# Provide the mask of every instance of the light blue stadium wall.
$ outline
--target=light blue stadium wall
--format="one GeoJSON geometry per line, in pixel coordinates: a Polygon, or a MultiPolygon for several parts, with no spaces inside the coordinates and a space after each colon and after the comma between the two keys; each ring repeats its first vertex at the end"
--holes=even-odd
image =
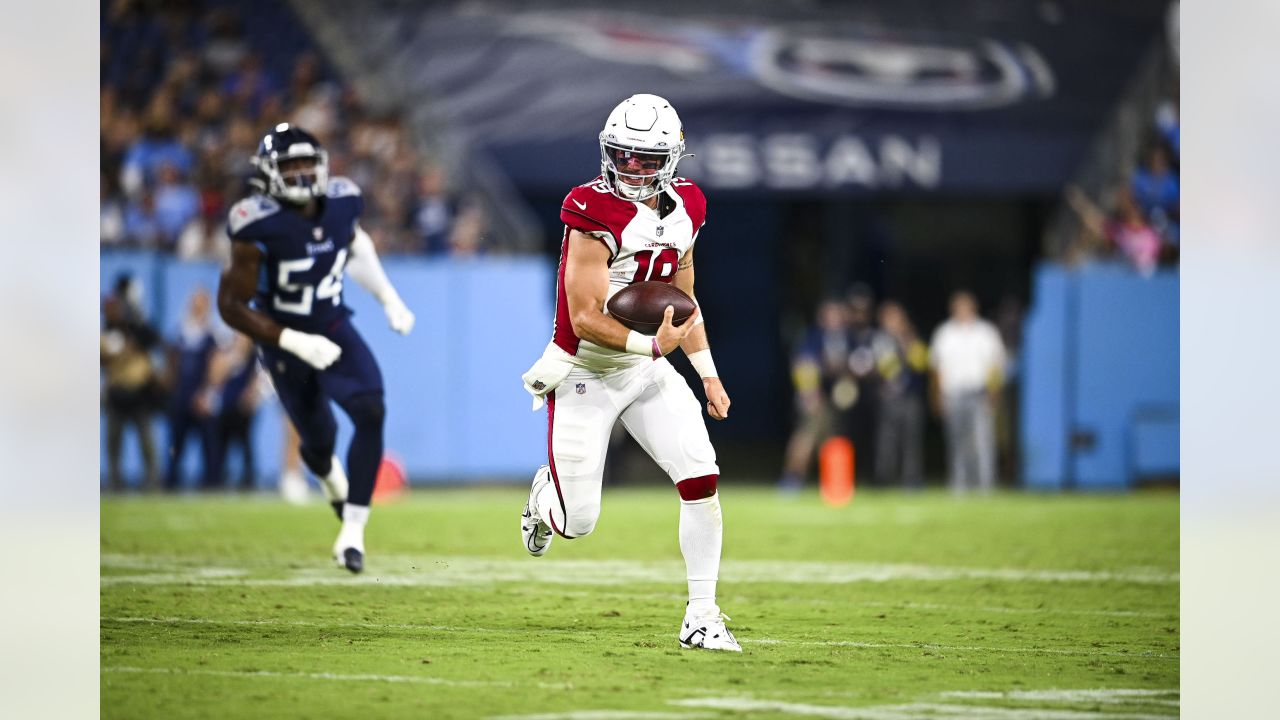
{"type": "Polygon", "coordinates": [[[1179,472],[1179,280],[1176,271],[1165,271],[1147,279],[1120,265],[1096,265],[1074,270],[1045,265],[1036,270],[1032,311],[1026,323],[1021,421],[1024,478],[1028,486],[1038,488],[1121,489],[1146,476],[1179,472]]]}
{"type": "MultiPolygon", "coordinates": [[[[388,329],[379,305],[349,279],[345,300],[356,311],[355,322],[380,362],[387,391],[387,453],[401,461],[412,479],[418,482],[480,481],[528,475],[545,459],[545,413],[532,413],[518,377],[541,352],[549,338],[554,307],[554,269],[543,259],[480,259],[463,261],[392,257],[384,260],[388,274],[418,318],[414,333],[404,338],[388,329]]],[[[187,297],[196,285],[215,290],[219,269],[211,264],[170,262],[143,254],[109,253],[101,258],[101,287],[108,288],[118,273],[128,270],[144,282],[144,306],[166,338],[175,330],[187,297]]],[[[273,486],[279,473],[283,443],[283,415],[273,398],[259,414],[254,438],[261,486],[273,486]]],[[[126,473],[137,476],[141,462],[132,436],[126,439],[126,473]]],[[[198,461],[193,443],[184,462],[188,484],[194,483],[198,461]]],[[[339,448],[345,448],[350,436],[350,426],[339,410],[339,448]]],[[[164,422],[156,420],[155,437],[161,449],[166,445],[164,422]]],[[[233,478],[237,469],[234,459],[229,469],[233,478]]],[[[106,468],[105,440],[101,468],[106,468]]]]}
{"type": "Polygon", "coordinates": [[[1064,439],[1069,436],[1067,366],[1070,278],[1065,270],[1052,266],[1043,266],[1037,271],[1033,285],[1033,303],[1026,319],[1021,361],[1022,375],[1020,422],[1023,479],[1026,485],[1037,488],[1060,488],[1068,470],[1068,450],[1064,439]]]}

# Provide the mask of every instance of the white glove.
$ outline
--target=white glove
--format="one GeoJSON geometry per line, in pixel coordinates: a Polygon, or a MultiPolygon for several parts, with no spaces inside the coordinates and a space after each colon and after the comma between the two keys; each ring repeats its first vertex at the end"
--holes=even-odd
{"type": "Polygon", "coordinates": [[[342,352],[341,348],[327,338],[320,335],[301,332],[286,328],[282,330],[279,339],[279,347],[295,355],[318,370],[322,370],[328,367],[338,360],[342,352]]]}
{"type": "Polygon", "coordinates": [[[532,410],[536,411],[542,407],[546,394],[556,389],[567,377],[574,366],[570,356],[553,343],[549,343],[544,353],[522,377],[525,389],[533,396],[532,410]]]}
{"type": "Polygon", "coordinates": [[[390,328],[401,335],[409,335],[415,323],[415,316],[398,296],[394,296],[383,306],[390,328]]]}

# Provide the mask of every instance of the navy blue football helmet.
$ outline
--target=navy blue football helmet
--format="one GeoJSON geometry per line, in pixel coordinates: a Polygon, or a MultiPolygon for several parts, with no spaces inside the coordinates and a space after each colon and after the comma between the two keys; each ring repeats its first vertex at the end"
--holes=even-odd
{"type": "Polygon", "coordinates": [[[305,204],[313,198],[325,195],[328,181],[328,154],[313,135],[288,123],[280,123],[263,137],[252,160],[259,173],[255,183],[262,191],[282,201],[300,205],[305,204]]]}

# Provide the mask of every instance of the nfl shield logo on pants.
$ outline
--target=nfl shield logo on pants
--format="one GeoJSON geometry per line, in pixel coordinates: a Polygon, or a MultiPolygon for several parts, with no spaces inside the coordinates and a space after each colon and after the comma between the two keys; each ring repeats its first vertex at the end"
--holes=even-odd
{"type": "Polygon", "coordinates": [[[586,387],[585,383],[576,383],[575,388],[576,393],[581,395],[586,393],[586,387]]]}

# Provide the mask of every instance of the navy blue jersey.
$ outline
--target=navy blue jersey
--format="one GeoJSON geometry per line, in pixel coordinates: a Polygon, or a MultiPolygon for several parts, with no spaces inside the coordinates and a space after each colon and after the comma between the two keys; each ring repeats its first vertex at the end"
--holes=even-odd
{"type": "Polygon", "coordinates": [[[355,229],[363,208],[363,199],[357,184],[342,176],[329,179],[326,196],[319,201],[319,214],[313,219],[307,219],[302,213],[286,207],[267,195],[255,195],[237,202],[229,212],[228,233],[233,241],[252,242],[262,250],[263,257],[254,308],[265,313],[282,326],[308,332],[324,332],[352,313],[342,302],[343,275],[355,229]]]}

